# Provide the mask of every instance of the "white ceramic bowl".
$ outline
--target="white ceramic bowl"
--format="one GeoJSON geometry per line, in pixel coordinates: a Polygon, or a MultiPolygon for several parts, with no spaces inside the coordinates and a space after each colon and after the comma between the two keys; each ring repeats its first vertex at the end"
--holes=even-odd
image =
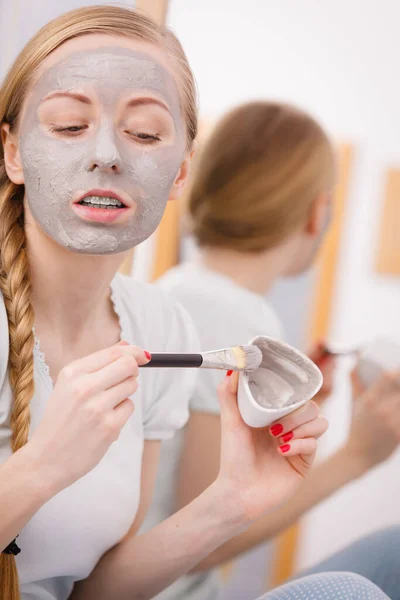
{"type": "MultiPolygon", "coordinates": [[[[262,406],[255,400],[249,384],[249,372],[240,372],[238,392],[238,406],[243,419],[247,425],[256,428],[261,428],[269,425],[296,410],[312,398],[320,389],[323,381],[322,374],[316,365],[305,355],[291,346],[281,341],[265,336],[257,336],[248,343],[259,347],[271,370],[271,357],[281,357],[287,365],[286,372],[280,365],[280,376],[288,381],[293,387],[294,392],[290,400],[292,404],[278,408],[267,408],[262,406]],[[294,373],[300,368],[304,371],[307,381],[296,380],[294,373]]],[[[264,360],[259,368],[263,368],[264,360]]]]}

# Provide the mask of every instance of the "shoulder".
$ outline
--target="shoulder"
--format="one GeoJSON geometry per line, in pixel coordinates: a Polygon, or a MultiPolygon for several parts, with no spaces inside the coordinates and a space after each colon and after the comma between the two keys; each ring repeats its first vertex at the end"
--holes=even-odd
{"type": "Polygon", "coordinates": [[[196,277],[192,273],[184,272],[178,267],[161,279],[157,285],[168,292],[175,300],[182,304],[193,320],[199,333],[203,351],[234,344],[245,343],[249,339],[245,306],[238,305],[237,296],[229,294],[229,289],[220,285],[214,285],[212,280],[206,281],[200,277],[196,277]]]}
{"type": "Polygon", "coordinates": [[[207,272],[193,268],[190,264],[179,266],[173,269],[157,282],[158,286],[167,291],[170,295],[184,306],[194,321],[200,335],[203,349],[207,347],[213,348],[246,343],[256,335],[266,335],[280,339],[283,339],[283,329],[279,317],[268,301],[264,298],[240,288],[228,280],[212,276],[207,272]]]}

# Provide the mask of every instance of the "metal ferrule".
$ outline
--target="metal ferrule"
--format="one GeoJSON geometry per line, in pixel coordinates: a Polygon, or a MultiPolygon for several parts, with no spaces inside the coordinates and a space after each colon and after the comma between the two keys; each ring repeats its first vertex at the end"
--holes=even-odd
{"type": "Polygon", "coordinates": [[[235,347],[202,353],[203,361],[201,368],[208,368],[226,370],[244,371],[246,367],[244,353],[239,347],[235,347]]]}

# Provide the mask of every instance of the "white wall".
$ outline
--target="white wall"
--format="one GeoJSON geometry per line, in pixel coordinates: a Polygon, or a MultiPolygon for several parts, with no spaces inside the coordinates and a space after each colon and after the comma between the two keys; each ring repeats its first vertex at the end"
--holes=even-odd
{"type": "Polygon", "coordinates": [[[108,2],[105,0],[0,0],[0,80],[16,56],[28,40],[45,24],[52,19],[70,10],[84,6],[94,5],[109,4],[127,5],[133,7],[135,6],[135,0],[120,0],[117,2],[108,2]]]}
{"type": "MultiPolygon", "coordinates": [[[[375,276],[372,269],[385,168],[400,164],[400,101],[398,31],[400,4],[397,0],[301,0],[204,0],[200,2],[172,0],[169,21],[184,45],[198,82],[202,116],[215,118],[234,104],[254,98],[275,98],[293,102],[312,112],[337,139],[353,143],[356,152],[343,240],[331,339],[351,345],[362,342],[379,333],[400,339],[400,280],[375,276]]],[[[396,499],[400,493],[400,454],[392,461],[341,492],[312,512],[304,522],[304,533],[298,561],[299,566],[309,565],[366,531],[400,520],[400,507],[396,499]]],[[[324,443],[323,454],[331,451],[345,437],[348,425],[349,403],[348,391],[342,377],[339,382],[339,390],[327,408],[331,421],[331,429],[324,443]]]]}

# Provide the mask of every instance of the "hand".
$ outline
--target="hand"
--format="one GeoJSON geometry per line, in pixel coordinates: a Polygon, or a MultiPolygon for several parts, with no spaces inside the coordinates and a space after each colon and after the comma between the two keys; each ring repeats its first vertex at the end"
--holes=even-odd
{"type": "Polygon", "coordinates": [[[352,420],[348,440],[345,447],[348,454],[357,460],[364,472],[389,458],[400,442],[400,373],[387,373],[367,389],[363,387],[355,369],[352,373],[351,377],[353,392],[352,420]]]}
{"type": "Polygon", "coordinates": [[[252,521],[289,499],[307,475],[313,463],[317,448],[317,440],[326,430],[328,426],[326,419],[320,415],[318,405],[311,401],[294,412],[281,419],[271,427],[258,429],[247,426],[240,415],[237,403],[237,391],[238,377],[236,373],[230,378],[226,377],[220,386],[218,392],[221,408],[221,460],[220,473],[216,481],[230,490],[230,494],[226,494],[240,511],[245,520],[252,521]]]}
{"type": "Polygon", "coordinates": [[[319,343],[308,354],[308,356],[319,368],[323,376],[323,383],[321,388],[317,394],[315,395],[313,399],[317,404],[322,405],[328,397],[332,394],[333,388],[334,377],[337,366],[337,357],[327,352],[324,343],[319,343]]]}
{"type": "Polygon", "coordinates": [[[26,447],[33,455],[40,466],[42,475],[48,481],[55,494],[86,474],[97,465],[111,444],[117,439],[122,428],[134,411],[134,405],[129,398],[137,389],[138,366],[147,363],[148,359],[143,351],[138,348],[121,343],[71,363],[61,370],[50,398],[42,421],[26,447]]]}

